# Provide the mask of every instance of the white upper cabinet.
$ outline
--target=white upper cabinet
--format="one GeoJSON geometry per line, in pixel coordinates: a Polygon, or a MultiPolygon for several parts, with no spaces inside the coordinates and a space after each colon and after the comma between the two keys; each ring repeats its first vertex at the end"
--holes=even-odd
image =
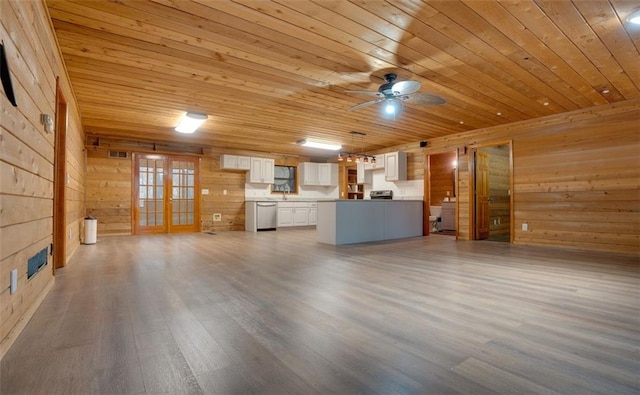
{"type": "Polygon", "coordinates": [[[324,186],[338,186],[338,165],[333,163],[319,163],[318,166],[318,177],[319,185],[324,186]]]}
{"type": "Polygon", "coordinates": [[[299,184],[305,186],[319,185],[318,163],[303,162],[298,165],[299,184]]]}
{"type": "Polygon", "coordinates": [[[224,154],[220,156],[220,168],[230,170],[250,170],[250,157],[231,155],[224,154]]]}
{"type": "Polygon", "coordinates": [[[301,162],[298,167],[300,185],[305,186],[338,186],[338,165],[331,163],[323,163],[301,162]]]}
{"type": "Polygon", "coordinates": [[[406,152],[399,151],[385,154],[385,181],[399,181],[407,179],[407,156],[406,152]]]}
{"type": "Polygon", "coordinates": [[[250,170],[247,177],[249,183],[274,184],[274,171],[275,163],[274,159],[264,158],[260,158],[250,157],[250,170]]]}
{"type": "Polygon", "coordinates": [[[361,161],[356,164],[357,174],[357,183],[360,184],[372,184],[372,175],[370,171],[368,171],[367,166],[368,163],[363,163],[365,162],[361,161]]]}

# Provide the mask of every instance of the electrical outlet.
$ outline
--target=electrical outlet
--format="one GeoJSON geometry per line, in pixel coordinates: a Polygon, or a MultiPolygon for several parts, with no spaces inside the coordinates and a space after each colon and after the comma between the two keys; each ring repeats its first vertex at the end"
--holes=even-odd
{"type": "Polygon", "coordinates": [[[13,269],[10,273],[10,294],[14,294],[17,290],[18,278],[18,271],[17,269],[13,269]]]}
{"type": "Polygon", "coordinates": [[[209,195],[209,189],[202,189],[202,195],[209,195]]]}
{"type": "Polygon", "coordinates": [[[222,215],[219,213],[214,213],[213,216],[213,221],[216,222],[220,222],[222,219],[222,215]]]}
{"type": "Polygon", "coordinates": [[[527,232],[529,230],[528,227],[528,223],[523,223],[522,226],[522,231],[527,232]]]}
{"type": "Polygon", "coordinates": [[[225,188],[223,191],[223,195],[227,195],[227,191],[225,188]]]}

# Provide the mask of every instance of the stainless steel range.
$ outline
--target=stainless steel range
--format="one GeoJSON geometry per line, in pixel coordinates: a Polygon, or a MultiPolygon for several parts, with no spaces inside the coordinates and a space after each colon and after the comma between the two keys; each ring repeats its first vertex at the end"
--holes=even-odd
{"type": "Polygon", "coordinates": [[[371,191],[370,194],[370,198],[373,199],[389,199],[389,200],[393,199],[393,191],[391,190],[379,190],[375,191],[371,191]]]}

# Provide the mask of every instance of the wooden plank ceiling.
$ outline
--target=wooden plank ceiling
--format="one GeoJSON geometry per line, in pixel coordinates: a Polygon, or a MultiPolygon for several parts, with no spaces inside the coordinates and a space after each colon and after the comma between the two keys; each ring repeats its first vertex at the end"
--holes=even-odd
{"type": "Polygon", "coordinates": [[[342,143],[347,151],[367,151],[495,125],[514,122],[640,97],[640,27],[629,26],[624,20],[639,2],[633,1],[456,1],[236,0],[74,1],[46,0],[79,104],[85,132],[90,136],[169,142],[312,156],[324,154],[295,144],[299,139],[314,138],[342,143]],[[408,103],[399,120],[382,119],[376,105],[348,113],[348,108],[372,98],[344,91],[349,90],[377,90],[386,72],[396,72],[400,79],[421,82],[420,92],[436,94],[448,100],[444,106],[425,106],[408,103]],[[186,110],[208,113],[209,119],[195,135],[179,135],[172,129],[186,110]],[[366,133],[364,139],[352,141],[350,130],[366,133]]]}

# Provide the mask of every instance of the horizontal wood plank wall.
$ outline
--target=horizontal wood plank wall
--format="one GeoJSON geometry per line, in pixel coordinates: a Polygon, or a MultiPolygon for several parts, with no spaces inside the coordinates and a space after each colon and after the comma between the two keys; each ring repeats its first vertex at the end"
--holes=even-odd
{"type": "Polygon", "coordinates": [[[53,222],[53,180],[54,134],[46,132],[40,122],[40,113],[55,117],[56,77],[60,76],[60,85],[68,104],[68,121],[66,155],[68,162],[66,166],[67,179],[65,207],[67,222],[67,262],[79,245],[80,224],[84,214],[84,136],[76,103],[54,37],[47,12],[42,2],[19,2],[0,1],[0,35],[8,58],[14,90],[18,107],[12,107],[4,94],[0,94],[0,204],[0,321],[0,360],[53,284],[52,259],[48,253],[48,264],[39,273],[27,280],[27,260],[43,249],[48,249],[52,242],[53,222]],[[10,273],[15,268],[18,272],[17,291],[12,295],[8,289],[10,273]]]}
{"type": "Polygon", "coordinates": [[[86,198],[85,202],[87,215],[97,217],[98,234],[103,235],[132,234],[132,223],[131,219],[132,211],[132,156],[129,151],[126,158],[109,159],[107,150],[94,150],[88,149],[87,156],[86,198]]]}
{"type": "Polygon", "coordinates": [[[389,149],[428,153],[439,153],[454,150],[459,151],[458,192],[458,229],[460,239],[471,239],[471,200],[469,194],[471,148],[513,140],[514,182],[514,243],[522,244],[554,246],[626,253],[640,253],[640,169],[640,100],[633,100],[589,108],[522,122],[513,123],[429,140],[426,149],[415,148],[418,143],[395,146],[389,149]],[[529,232],[521,231],[523,222],[529,225],[529,232]]]}

